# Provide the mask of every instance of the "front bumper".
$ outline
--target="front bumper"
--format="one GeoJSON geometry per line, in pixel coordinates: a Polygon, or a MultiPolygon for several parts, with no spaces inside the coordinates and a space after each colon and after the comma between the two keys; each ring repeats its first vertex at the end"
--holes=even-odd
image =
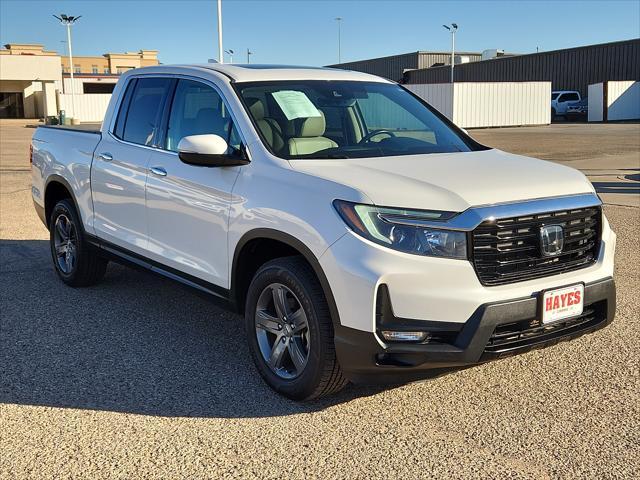
{"type": "Polygon", "coordinates": [[[321,267],[327,278],[337,307],[339,325],[367,332],[376,332],[376,296],[381,285],[387,285],[395,315],[400,318],[427,321],[450,322],[464,324],[482,305],[507,302],[513,299],[531,297],[541,291],[578,283],[590,284],[613,276],[616,236],[603,216],[603,224],[600,251],[596,262],[587,267],[559,274],[496,286],[485,286],[481,284],[471,261],[406,254],[375,244],[349,232],[333,244],[320,258],[321,267]]]}
{"type": "Polygon", "coordinates": [[[585,313],[580,317],[544,326],[539,325],[539,293],[525,298],[482,304],[465,323],[421,322],[425,331],[432,327],[442,335],[436,336],[439,341],[420,344],[381,344],[374,333],[341,326],[336,328],[335,335],[336,353],[345,375],[354,383],[380,384],[401,383],[418,380],[430,375],[433,370],[472,365],[552,345],[560,341],[569,340],[604,327],[613,321],[615,315],[616,293],[614,279],[609,278],[585,285],[584,297],[585,313]]]}

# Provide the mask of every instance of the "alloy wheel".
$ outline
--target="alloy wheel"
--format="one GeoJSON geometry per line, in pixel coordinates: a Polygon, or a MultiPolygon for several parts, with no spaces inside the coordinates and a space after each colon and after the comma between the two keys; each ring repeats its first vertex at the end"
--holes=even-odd
{"type": "Polygon", "coordinates": [[[310,336],[308,318],[297,296],[285,285],[278,283],[272,283],[263,290],[258,299],[255,317],[255,330],[260,351],[265,362],[278,377],[289,380],[296,378],[302,373],[308,361],[310,348],[310,336]]]}
{"type": "Polygon", "coordinates": [[[77,232],[75,226],[66,214],[60,214],[56,219],[54,227],[54,246],[57,264],[59,269],[65,274],[70,274],[73,270],[76,264],[77,256],[77,232]]]}

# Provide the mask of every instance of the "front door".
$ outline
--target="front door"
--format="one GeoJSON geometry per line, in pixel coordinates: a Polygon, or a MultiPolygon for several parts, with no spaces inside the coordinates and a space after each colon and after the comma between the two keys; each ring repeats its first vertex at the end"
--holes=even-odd
{"type": "Polygon", "coordinates": [[[128,85],[113,132],[105,133],[95,152],[91,172],[91,181],[94,209],[94,227],[97,236],[122,247],[140,254],[146,254],[147,242],[147,226],[145,206],[145,184],[147,177],[149,160],[159,139],[159,132],[165,100],[173,85],[174,80],[163,78],[141,78],[131,80],[128,85]]]}
{"type": "Polygon", "coordinates": [[[206,167],[190,165],[182,162],[177,153],[178,142],[185,136],[203,134],[217,134],[234,145],[237,137],[226,105],[216,90],[210,85],[190,80],[178,80],[169,115],[164,150],[153,152],[150,159],[146,191],[149,249],[150,258],[173,268],[224,288],[229,288],[227,234],[230,205],[233,201],[232,189],[241,167],[206,167]]]}

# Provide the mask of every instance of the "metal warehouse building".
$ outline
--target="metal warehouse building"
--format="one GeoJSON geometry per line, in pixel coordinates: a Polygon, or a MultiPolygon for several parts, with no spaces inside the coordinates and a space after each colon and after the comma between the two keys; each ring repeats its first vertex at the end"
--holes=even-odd
{"type": "MultiPolygon", "coordinates": [[[[554,90],[578,90],[583,95],[587,95],[588,85],[613,80],[640,80],[640,39],[593,45],[532,54],[505,57],[458,65],[454,69],[455,82],[517,82],[550,81],[554,90]]],[[[409,84],[427,84],[448,83],[450,79],[450,67],[435,67],[414,70],[405,72],[402,82],[409,84]]]]}
{"type": "MultiPolygon", "coordinates": [[[[435,65],[443,65],[450,64],[451,52],[436,52],[418,51],[409,53],[352,62],[329,65],[327,67],[358,71],[375,75],[390,79],[399,82],[403,80],[404,71],[429,68],[435,65]]],[[[481,60],[482,54],[477,52],[455,52],[456,63],[476,62],[481,60]]]]}

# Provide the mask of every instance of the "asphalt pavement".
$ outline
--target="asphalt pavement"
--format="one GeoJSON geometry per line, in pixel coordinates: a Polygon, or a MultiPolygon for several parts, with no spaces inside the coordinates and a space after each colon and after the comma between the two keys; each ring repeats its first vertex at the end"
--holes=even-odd
{"type": "Polygon", "coordinates": [[[47,245],[48,233],[36,216],[31,203],[28,143],[33,131],[19,122],[1,121],[0,126],[0,478],[60,479],[65,478],[540,478],[636,478],[640,469],[640,242],[640,124],[601,125],[572,125],[471,131],[483,143],[576,166],[597,182],[614,184],[598,187],[607,204],[605,211],[618,237],[617,263],[618,305],[616,321],[604,330],[550,348],[451,373],[426,381],[390,389],[350,386],[337,396],[304,405],[281,398],[264,385],[249,359],[240,318],[217,308],[210,301],[169,281],[111,264],[103,284],[85,289],[69,289],[56,279],[47,245]]]}

